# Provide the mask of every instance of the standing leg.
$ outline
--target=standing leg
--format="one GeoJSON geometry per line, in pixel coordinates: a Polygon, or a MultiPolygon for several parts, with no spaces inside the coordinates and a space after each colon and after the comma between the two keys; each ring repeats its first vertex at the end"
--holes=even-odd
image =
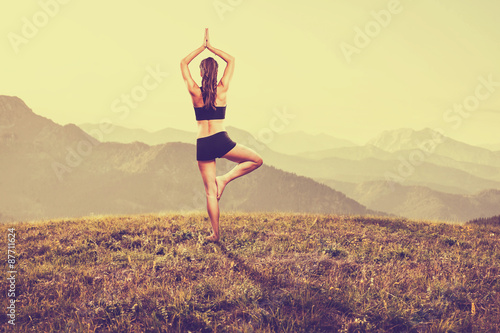
{"type": "Polygon", "coordinates": [[[238,143],[234,148],[224,155],[223,157],[231,161],[238,163],[234,168],[227,173],[221,176],[216,177],[217,187],[217,199],[220,199],[226,185],[233,180],[246,174],[247,174],[260,167],[263,163],[262,157],[257,153],[253,150],[238,143]]]}
{"type": "Polygon", "coordinates": [[[208,241],[218,242],[220,237],[219,232],[219,206],[217,196],[216,171],[216,164],[214,160],[209,161],[198,161],[199,169],[204,183],[207,201],[207,209],[208,213],[211,223],[213,231],[212,235],[211,235],[205,239],[208,241]]]}

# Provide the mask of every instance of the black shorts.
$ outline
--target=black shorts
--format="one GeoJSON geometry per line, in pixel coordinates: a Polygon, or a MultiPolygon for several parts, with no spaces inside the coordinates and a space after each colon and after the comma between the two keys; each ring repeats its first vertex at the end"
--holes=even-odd
{"type": "Polygon", "coordinates": [[[220,158],[223,156],[236,146],[236,142],[232,141],[228,135],[226,131],[222,131],[215,134],[205,137],[197,139],[197,160],[200,161],[213,160],[216,158],[220,158]]]}

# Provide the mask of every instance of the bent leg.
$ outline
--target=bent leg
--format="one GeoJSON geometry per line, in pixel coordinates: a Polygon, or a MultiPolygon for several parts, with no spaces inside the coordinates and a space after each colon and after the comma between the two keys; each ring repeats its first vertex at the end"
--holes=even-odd
{"type": "Polygon", "coordinates": [[[237,144],[234,148],[223,156],[222,157],[234,162],[238,163],[234,168],[227,173],[221,176],[216,177],[217,186],[218,190],[217,193],[217,197],[219,200],[221,196],[226,185],[233,180],[249,173],[260,167],[263,163],[262,157],[257,153],[253,150],[241,144],[237,144]]]}
{"type": "Polygon", "coordinates": [[[219,206],[217,196],[216,171],[216,164],[214,159],[210,161],[198,161],[199,169],[204,183],[207,201],[207,209],[208,213],[211,223],[213,231],[212,235],[205,240],[218,242],[219,238],[219,206]]]}

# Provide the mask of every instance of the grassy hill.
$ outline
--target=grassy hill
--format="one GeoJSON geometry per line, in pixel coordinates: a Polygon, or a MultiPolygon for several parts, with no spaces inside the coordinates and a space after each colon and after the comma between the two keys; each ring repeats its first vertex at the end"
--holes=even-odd
{"type": "MultiPolygon", "coordinates": [[[[221,219],[223,240],[221,244],[205,244],[202,239],[208,234],[209,224],[205,213],[110,216],[4,224],[4,229],[15,227],[16,240],[17,298],[16,327],[19,332],[84,332],[275,332],[460,332],[464,331],[493,332],[500,326],[500,228],[498,224],[473,223],[458,225],[373,217],[268,213],[222,214],[221,219]]],[[[0,281],[3,296],[0,301],[3,310],[7,305],[7,280],[0,281]]],[[[7,316],[1,311],[2,328],[7,328],[7,316]]]]}

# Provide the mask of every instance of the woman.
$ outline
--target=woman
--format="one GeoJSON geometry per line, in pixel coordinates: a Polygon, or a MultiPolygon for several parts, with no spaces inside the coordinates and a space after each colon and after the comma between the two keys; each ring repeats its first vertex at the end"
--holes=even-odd
{"type": "Polygon", "coordinates": [[[234,57],[210,45],[208,29],[205,29],[205,36],[203,44],[184,58],[181,62],[182,75],[192,99],[198,126],[197,145],[197,159],[199,168],[205,187],[207,202],[207,209],[211,222],[213,233],[205,240],[218,243],[220,237],[219,228],[219,201],[226,185],[234,179],[249,173],[262,165],[263,161],[260,155],[251,149],[232,141],[225,130],[224,123],[228,88],[234,71],[235,61],[234,57]],[[206,48],[221,58],[227,63],[221,80],[217,83],[217,76],[218,64],[213,58],[209,57],[200,62],[200,74],[202,78],[202,87],[198,86],[191,76],[188,64],[206,48]],[[224,175],[216,177],[216,158],[225,158],[238,164],[231,170],[224,175]]]}

